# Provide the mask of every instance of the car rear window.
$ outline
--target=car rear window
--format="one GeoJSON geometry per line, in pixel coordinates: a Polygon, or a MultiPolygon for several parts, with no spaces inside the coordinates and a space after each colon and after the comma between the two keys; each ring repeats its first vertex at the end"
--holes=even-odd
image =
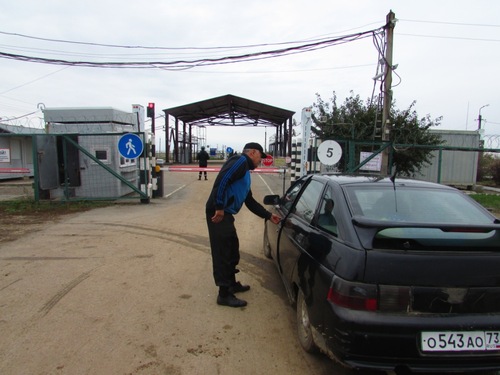
{"type": "Polygon", "coordinates": [[[421,223],[455,224],[492,224],[492,218],[473,201],[458,190],[451,190],[422,188],[398,187],[394,190],[392,186],[382,187],[356,187],[352,186],[346,188],[349,203],[354,215],[365,217],[369,219],[421,223]]]}
{"type": "Polygon", "coordinates": [[[498,244],[500,240],[500,230],[494,223],[494,219],[490,214],[474,201],[458,190],[433,188],[425,188],[402,186],[395,188],[387,186],[381,186],[369,187],[351,186],[346,190],[350,207],[357,223],[356,230],[361,234],[363,245],[367,248],[418,250],[498,250],[498,244]]]}

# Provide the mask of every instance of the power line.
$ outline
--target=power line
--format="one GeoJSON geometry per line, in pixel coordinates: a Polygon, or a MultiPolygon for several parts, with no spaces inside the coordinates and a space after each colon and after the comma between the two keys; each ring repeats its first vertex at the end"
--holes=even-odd
{"type": "MultiPolygon", "coordinates": [[[[135,49],[158,50],[172,50],[176,51],[181,50],[197,50],[230,49],[252,48],[285,45],[325,41],[331,38],[327,35],[329,34],[310,38],[304,40],[270,43],[265,43],[245,45],[227,46],[197,47],[175,47],[153,46],[129,45],[125,45],[111,44],[91,42],[75,41],[60,39],[45,38],[23,34],[3,31],[0,31],[1,34],[37,40],[44,41],[69,44],[84,45],[100,47],[105,47],[127,49],[135,49]]],[[[372,23],[365,26],[373,24],[372,23]]],[[[354,29],[350,29],[349,31],[354,29]]]]}
{"type": "Polygon", "coordinates": [[[190,69],[195,67],[235,63],[245,61],[252,61],[273,58],[312,51],[325,48],[332,46],[351,42],[372,36],[374,37],[378,34],[383,32],[384,27],[376,29],[330,39],[323,39],[296,46],[272,50],[256,52],[230,56],[189,60],[163,61],[132,61],[126,62],[110,61],[106,62],[86,61],[75,61],[60,59],[55,59],[15,54],[0,52],[0,58],[29,62],[58,65],[74,66],[100,68],[124,68],[155,69],[157,68],[169,70],[190,69]]]}
{"type": "Polygon", "coordinates": [[[446,39],[467,40],[472,41],[476,41],[495,42],[500,42],[500,39],[493,39],[477,38],[457,37],[442,36],[434,35],[426,35],[416,34],[398,33],[398,36],[407,36],[422,37],[427,38],[446,39]]]}
{"type": "Polygon", "coordinates": [[[285,73],[304,72],[325,71],[338,70],[358,68],[369,67],[373,67],[376,63],[367,63],[365,64],[352,65],[342,66],[305,69],[274,70],[241,71],[221,71],[197,70],[196,73],[205,74],[225,75],[228,74],[278,74],[285,73]]]}
{"type": "Polygon", "coordinates": [[[17,117],[6,119],[8,118],[1,118],[2,120],[2,122],[6,122],[20,119],[24,117],[26,117],[34,114],[40,111],[38,110],[27,114],[25,114],[17,117]]]}
{"type": "Polygon", "coordinates": [[[27,85],[57,73],[63,70],[69,68],[67,67],[63,67],[65,68],[58,69],[58,70],[42,76],[25,83],[14,87],[9,89],[2,92],[0,92],[0,95],[2,95],[9,92],[27,85]]]}
{"type": "Polygon", "coordinates": [[[436,21],[417,20],[403,19],[397,19],[400,21],[409,22],[420,23],[441,24],[450,25],[463,26],[484,27],[500,27],[500,25],[494,24],[483,24],[463,23],[452,22],[436,21]]]}

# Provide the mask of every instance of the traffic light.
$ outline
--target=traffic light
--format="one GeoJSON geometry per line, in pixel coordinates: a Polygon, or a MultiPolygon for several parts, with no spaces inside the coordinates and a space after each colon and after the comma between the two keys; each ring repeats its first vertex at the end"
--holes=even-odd
{"type": "Polygon", "coordinates": [[[147,117],[151,118],[155,118],[155,103],[153,103],[149,102],[147,108],[147,117]]]}

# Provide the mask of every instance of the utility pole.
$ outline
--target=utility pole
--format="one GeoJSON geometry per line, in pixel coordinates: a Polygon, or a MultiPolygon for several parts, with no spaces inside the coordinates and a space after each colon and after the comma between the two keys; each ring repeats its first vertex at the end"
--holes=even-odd
{"type": "Polygon", "coordinates": [[[481,107],[480,107],[479,111],[478,120],[478,130],[481,130],[482,128],[482,119],[481,110],[486,107],[490,105],[488,104],[485,105],[481,107]]]}
{"type": "MultiPolygon", "coordinates": [[[[391,10],[386,17],[387,40],[384,61],[385,59],[384,80],[383,105],[382,120],[382,141],[386,142],[390,140],[390,132],[391,128],[390,119],[390,112],[392,101],[392,80],[393,58],[393,42],[395,22],[396,22],[395,15],[391,10]]],[[[381,173],[384,177],[390,173],[388,162],[389,162],[389,149],[385,148],[382,153],[381,173]]]]}

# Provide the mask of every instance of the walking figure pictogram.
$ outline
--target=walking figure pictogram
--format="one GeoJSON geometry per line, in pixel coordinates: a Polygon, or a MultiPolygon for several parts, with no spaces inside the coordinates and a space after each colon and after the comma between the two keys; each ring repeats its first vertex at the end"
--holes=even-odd
{"type": "Polygon", "coordinates": [[[136,154],[135,146],[133,145],[132,138],[129,138],[129,139],[126,144],[127,153],[127,157],[129,155],[131,151],[135,154],[134,155],[136,154]]]}

